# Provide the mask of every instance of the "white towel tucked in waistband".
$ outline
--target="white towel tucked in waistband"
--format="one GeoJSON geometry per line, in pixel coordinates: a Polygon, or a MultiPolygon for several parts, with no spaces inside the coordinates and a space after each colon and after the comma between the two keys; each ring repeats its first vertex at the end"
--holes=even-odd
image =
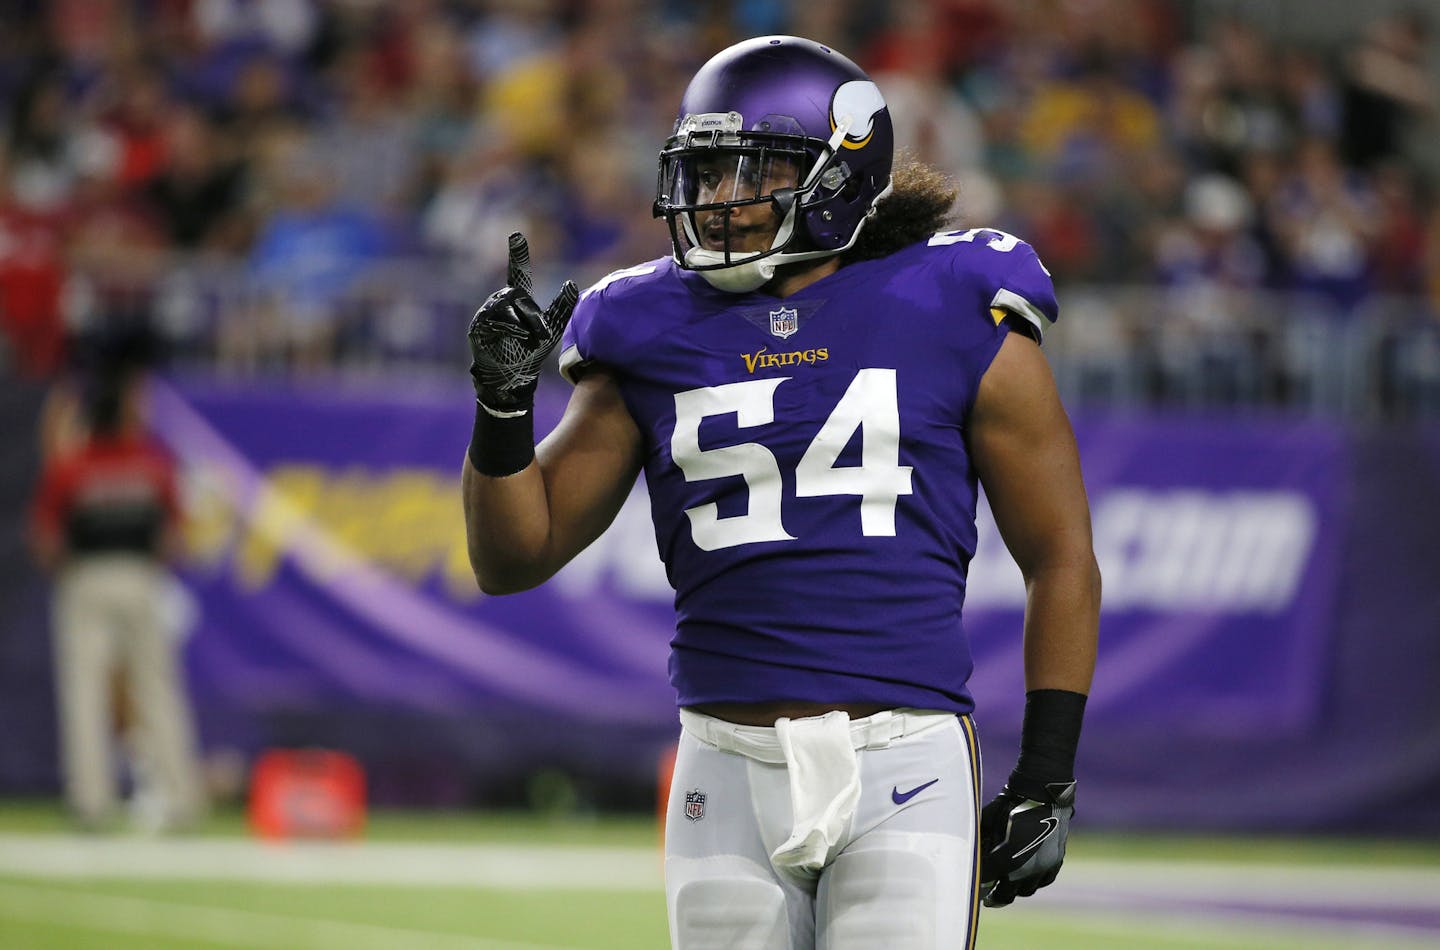
{"type": "Polygon", "coordinates": [[[790,838],[771,853],[771,860],[778,867],[818,872],[829,860],[858,804],[860,793],[860,782],[857,758],[851,735],[849,715],[842,711],[833,711],[820,717],[796,719],[782,718],[775,721],[776,733],[787,764],[793,816],[792,831],[790,838]]]}

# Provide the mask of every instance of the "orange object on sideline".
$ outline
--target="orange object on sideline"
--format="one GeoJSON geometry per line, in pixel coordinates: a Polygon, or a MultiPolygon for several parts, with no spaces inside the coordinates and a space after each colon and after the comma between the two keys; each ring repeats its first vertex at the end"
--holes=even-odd
{"type": "Polygon", "coordinates": [[[657,785],[657,816],[663,825],[667,809],[670,791],[676,759],[677,749],[671,748],[662,752],[658,768],[657,785]]]}
{"type": "Polygon", "coordinates": [[[663,848],[665,833],[665,824],[671,784],[675,766],[677,751],[677,747],[672,747],[662,752],[658,766],[657,785],[657,814],[659,837],[663,848]]]}
{"type": "Polygon", "coordinates": [[[353,838],[363,830],[366,814],[365,780],[363,768],[353,756],[339,750],[317,749],[271,749],[261,754],[252,774],[249,814],[251,828],[257,836],[268,839],[301,838],[353,838]]]}

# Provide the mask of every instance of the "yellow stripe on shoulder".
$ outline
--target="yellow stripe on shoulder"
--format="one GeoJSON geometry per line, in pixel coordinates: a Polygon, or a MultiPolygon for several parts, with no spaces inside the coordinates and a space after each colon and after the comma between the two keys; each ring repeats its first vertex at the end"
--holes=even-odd
{"type": "Polygon", "coordinates": [[[990,313],[996,325],[1000,325],[1008,315],[1008,311],[994,307],[990,307],[990,313]]]}

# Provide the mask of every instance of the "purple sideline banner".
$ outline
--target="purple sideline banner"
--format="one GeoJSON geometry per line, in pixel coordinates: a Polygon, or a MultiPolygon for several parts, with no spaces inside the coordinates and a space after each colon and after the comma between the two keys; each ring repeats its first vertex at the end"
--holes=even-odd
{"type": "MultiPolygon", "coordinates": [[[[1349,480],[1345,434],[1335,424],[1289,421],[1226,421],[1148,417],[1076,420],[1103,582],[1100,657],[1086,721],[1099,728],[1135,728],[1181,736],[1301,735],[1314,726],[1321,709],[1332,642],[1349,480]]],[[[971,570],[965,617],[978,661],[973,683],[979,708],[989,722],[1019,733],[1023,692],[1020,632],[1025,598],[1021,579],[986,511],[982,511],[980,544],[971,570]]]]}
{"type": "MultiPolygon", "coordinates": [[[[189,662],[195,688],[212,700],[252,710],[323,707],[346,702],[438,712],[510,708],[617,724],[674,728],[673,698],[664,673],[672,622],[671,593],[657,557],[642,482],[609,532],[547,585],[527,593],[492,600],[476,592],[466,559],[458,476],[471,415],[467,389],[240,387],[172,381],[156,385],[152,398],[156,428],[182,459],[190,521],[186,587],[194,600],[189,662]]],[[[1347,472],[1344,435],[1333,425],[1160,420],[1077,420],[1105,588],[1100,667],[1086,720],[1184,735],[1238,736],[1262,722],[1269,735],[1299,734],[1313,725],[1323,693],[1341,551],[1347,472]]],[[[973,682],[983,724],[1017,731],[1024,701],[1020,646],[1024,587],[983,507],[980,550],[973,565],[965,617],[978,665],[973,682]]],[[[567,393],[552,385],[540,407],[541,431],[552,424],[567,393]]]]}
{"type": "MultiPolygon", "coordinates": [[[[488,600],[476,589],[466,558],[458,475],[470,424],[470,400],[460,391],[284,389],[158,384],[151,395],[155,428],[181,458],[190,520],[186,585],[196,600],[188,662],[195,688],[210,701],[256,709],[321,707],[346,702],[449,713],[503,706],[634,725],[674,720],[673,701],[665,677],[667,604],[629,598],[586,583],[555,581],[540,591],[488,600]]],[[[583,578],[583,563],[570,572],[583,578]]]]}

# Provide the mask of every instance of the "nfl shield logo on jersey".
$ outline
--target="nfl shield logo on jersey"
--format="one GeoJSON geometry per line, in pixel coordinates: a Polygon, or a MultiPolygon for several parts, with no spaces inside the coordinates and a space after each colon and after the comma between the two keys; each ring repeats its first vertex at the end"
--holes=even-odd
{"type": "Polygon", "coordinates": [[[698,821],[704,817],[706,796],[703,792],[695,789],[686,793],[685,798],[685,817],[692,821],[698,821]]]}
{"type": "Polygon", "coordinates": [[[769,316],[770,330],[771,334],[781,339],[787,338],[798,331],[798,311],[794,308],[782,308],[770,311],[769,316]]]}

